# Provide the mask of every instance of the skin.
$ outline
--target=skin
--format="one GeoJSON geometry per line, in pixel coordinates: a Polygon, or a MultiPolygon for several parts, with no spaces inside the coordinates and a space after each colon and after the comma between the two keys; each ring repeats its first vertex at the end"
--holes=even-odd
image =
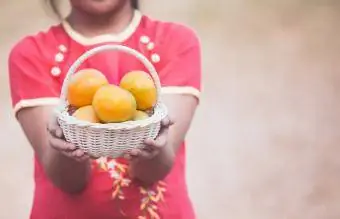
{"type": "Polygon", "coordinates": [[[81,151],[71,151],[74,149],[74,145],[67,143],[61,139],[62,133],[54,118],[51,121],[51,113],[53,108],[44,106],[40,107],[26,108],[19,111],[17,115],[18,120],[24,132],[32,146],[38,159],[44,168],[45,171],[48,176],[55,185],[64,191],[70,193],[76,193],[80,192],[85,188],[89,178],[90,170],[90,162],[86,159],[81,151]],[[47,126],[49,127],[49,131],[47,131],[47,126]],[[79,161],[84,160],[84,163],[79,161]]]}
{"type": "Polygon", "coordinates": [[[151,185],[156,182],[165,178],[171,170],[175,160],[176,153],[183,142],[188,131],[196,109],[198,104],[198,99],[191,95],[167,94],[169,95],[164,95],[163,100],[168,108],[171,120],[165,119],[162,124],[166,126],[169,125],[171,127],[163,129],[156,140],[148,140],[145,142],[147,146],[146,150],[142,151],[136,151],[132,152],[131,173],[132,176],[140,180],[144,185],[151,185]]]}
{"type": "Polygon", "coordinates": [[[83,35],[87,37],[92,37],[103,34],[114,33],[119,33],[124,30],[133,18],[134,10],[131,5],[129,0],[70,0],[72,7],[71,13],[66,19],[75,30],[83,35]]]}
{"type": "MultiPolygon", "coordinates": [[[[44,106],[21,109],[17,115],[18,120],[22,128],[33,148],[46,173],[52,182],[63,191],[69,193],[80,193],[85,189],[88,182],[91,171],[90,166],[90,159],[81,149],[76,149],[75,145],[66,142],[63,137],[62,131],[52,113],[53,108],[44,106]]],[[[184,140],[198,103],[197,99],[190,95],[174,95],[164,95],[164,101],[169,110],[169,114],[171,119],[167,118],[162,121],[161,131],[159,135],[155,140],[149,139],[145,141],[146,147],[143,151],[136,150],[125,156],[131,160],[130,171],[131,176],[145,185],[150,185],[165,178],[171,170],[174,163],[176,151],[184,140]]],[[[71,22],[72,27],[82,34],[90,37],[95,35],[116,32],[120,32],[129,22],[134,14],[129,1],[125,0],[70,0],[72,7],[71,13],[67,19],[71,22]]]]}

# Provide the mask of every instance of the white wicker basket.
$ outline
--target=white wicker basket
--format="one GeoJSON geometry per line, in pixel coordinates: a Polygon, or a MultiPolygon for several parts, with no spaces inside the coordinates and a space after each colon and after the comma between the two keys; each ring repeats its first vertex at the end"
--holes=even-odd
{"type": "Polygon", "coordinates": [[[149,60],[143,55],[137,51],[125,46],[117,45],[103,45],[90,50],[86,52],[76,60],[74,64],[70,68],[64,80],[60,97],[61,101],[60,105],[57,107],[56,112],[58,120],[67,141],[72,143],[86,152],[91,156],[96,157],[107,157],[116,158],[122,156],[135,148],[140,149],[144,147],[143,141],[148,138],[156,138],[159,132],[161,120],[167,116],[167,109],[161,101],[161,86],[157,71],[149,60]],[[120,123],[98,124],[91,123],[79,120],[69,114],[68,109],[69,105],[67,101],[67,86],[71,77],[77,70],[84,61],[96,54],[105,51],[120,51],[134,56],[142,62],[148,70],[154,81],[157,91],[157,102],[150,117],[146,119],[138,121],[131,121],[120,123]]]}

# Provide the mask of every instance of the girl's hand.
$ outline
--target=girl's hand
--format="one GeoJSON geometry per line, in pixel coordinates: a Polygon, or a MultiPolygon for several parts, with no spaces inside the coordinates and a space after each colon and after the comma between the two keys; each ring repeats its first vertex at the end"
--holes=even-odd
{"type": "Polygon", "coordinates": [[[156,157],[166,146],[168,142],[168,131],[170,126],[174,124],[173,123],[168,117],[164,119],[163,119],[161,123],[161,128],[158,136],[155,140],[151,139],[147,139],[145,142],[145,147],[141,150],[136,149],[131,151],[130,153],[125,156],[128,159],[134,160],[137,159],[146,160],[150,160],[156,157]]]}
{"type": "Polygon", "coordinates": [[[47,127],[47,130],[49,134],[48,138],[49,140],[49,145],[54,149],[69,158],[74,159],[79,162],[83,162],[89,158],[82,149],[77,149],[75,145],[67,142],[64,138],[62,130],[59,125],[56,118],[54,117],[50,122],[47,127]]]}

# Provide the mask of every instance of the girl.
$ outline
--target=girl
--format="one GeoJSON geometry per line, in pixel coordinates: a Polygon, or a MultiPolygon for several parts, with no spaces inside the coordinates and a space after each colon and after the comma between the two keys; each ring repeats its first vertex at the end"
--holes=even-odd
{"type": "MultiPolygon", "coordinates": [[[[185,151],[184,140],[198,103],[201,71],[200,64],[200,47],[198,39],[192,31],[182,25],[154,20],[142,14],[138,9],[138,0],[70,0],[71,12],[61,23],[35,35],[26,37],[14,46],[9,56],[9,73],[13,105],[16,116],[35,153],[35,186],[33,206],[30,219],[119,219],[123,218],[148,219],[195,219],[194,212],[188,195],[185,178],[185,151]],[[162,93],[173,123],[171,127],[168,119],[164,120],[162,130],[157,139],[145,141],[146,150],[132,152],[127,158],[133,159],[114,159],[100,158],[94,161],[72,144],[65,142],[62,132],[55,119],[49,120],[54,106],[57,103],[64,77],[71,63],[87,50],[102,44],[121,44],[138,50],[151,60],[158,71],[163,87],[162,93]]],[[[117,52],[105,52],[90,58],[81,68],[95,68],[106,74],[111,83],[117,84],[125,73],[134,70],[146,70],[142,64],[134,57],[117,52]]],[[[57,13],[56,2],[52,0],[49,2],[57,13]]]]}

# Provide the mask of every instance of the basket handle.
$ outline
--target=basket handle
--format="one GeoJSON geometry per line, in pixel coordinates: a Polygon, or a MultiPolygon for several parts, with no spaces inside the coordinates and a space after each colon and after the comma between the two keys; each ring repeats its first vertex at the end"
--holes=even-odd
{"type": "Polygon", "coordinates": [[[161,102],[160,101],[161,93],[161,85],[159,77],[157,72],[155,68],[151,62],[141,53],[131,48],[125,46],[119,45],[101,45],[103,46],[99,46],[87,51],[80,56],[71,66],[68,71],[65,77],[62,87],[60,98],[64,105],[67,101],[67,87],[68,83],[71,78],[72,75],[76,73],[77,70],[83,62],[98,53],[106,51],[121,51],[134,56],[146,67],[150,74],[154,82],[156,88],[157,96],[157,103],[161,102]]]}

